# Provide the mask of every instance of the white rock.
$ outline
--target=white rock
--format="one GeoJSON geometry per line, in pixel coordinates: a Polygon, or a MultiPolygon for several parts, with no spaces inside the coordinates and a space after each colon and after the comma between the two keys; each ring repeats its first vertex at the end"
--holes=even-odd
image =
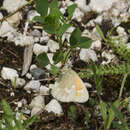
{"type": "Polygon", "coordinates": [[[30,105],[29,105],[31,108],[36,107],[41,107],[45,105],[45,103],[44,96],[39,95],[35,97],[32,99],[32,100],[30,105]]]}
{"type": "Polygon", "coordinates": [[[53,99],[45,106],[45,110],[49,112],[53,112],[58,115],[61,116],[59,115],[63,114],[63,110],[61,106],[57,100],[53,99]]]}
{"type": "Polygon", "coordinates": [[[91,31],[91,36],[90,37],[94,40],[102,40],[102,39],[99,34],[96,28],[97,27],[93,28],[92,33],[91,31]]]}
{"type": "Polygon", "coordinates": [[[103,57],[107,59],[107,61],[103,61],[102,64],[107,64],[111,62],[113,58],[114,60],[115,56],[114,53],[113,55],[111,51],[103,51],[102,56],[103,57]]]}
{"type": "Polygon", "coordinates": [[[30,67],[30,71],[33,69],[37,68],[37,65],[36,64],[32,64],[30,67]]]}
{"type": "Polygon", "coordinates": [[[40,82],[35,80],[32,80],[26,84],[24,88],[25,90],[30,91],[39,92],[40,91],[40,87],[41,83],[40,82]]]}
{"type": "Polygon", "coordinates": [[[34,29],[31,33],[32,36],[37,37],[41,37],[42,35],[40,31],[36,29],[34,29]]]}
{"type": "Polygon", "coordinates": [[[31,116],[33,116],[37,114],[42,111],[42,108],[40,107],[35,107],[33,108],[32,108],[31,112],[31,116]]]}
{"type": "Polygon", "coordinates": [[[32,112],[28,109],[25,109],[24,112],[26,114],[30,114],[32,112]]]}
{"type": "Polygon", "coordinates": [[[49,40],[47,44],[48,47],[51,52],[57,52],[55,51],[59,49],[59,44],[56,42],[52,40],[49,40]]]}
{"type": "Polygon", "coordinates": [[[3,67],[1,71],[1,77],[6,80],[11,80],[13,83],[16,77],[17,79],[19,76],[16,70],[11,68],[5,67],[3,67]]]}
{"type": "Polygon", "coordinates": [[[48,52],[48,46],[44,46],[39,44],[34,44],[33,51],[36,56],[37,56],[42,53],[44,52],[48,52]]]}
{"type": "Polygon", "coordinates": [[[102,50],[101,49],[102,44],[100,40],[95,40],[97,41],[92,42],[91,48],[96,50],[98,51],[102,50]]]}
{"type": "Polygon", "coordinates": [[[20,35],[19,37],[15,37],[14,41],[16,46],[19,45],[21,46],[25,46],[30,45],[34,43],[34,39],[33,36],[20,35]]]}
{"type": "Polygon", "coordinates": [[[84,14],[82,11],[81,12],[79,8],[76,8],[74,13],[72,19],[75,19],[79,22],[81,22],[82,18],[84,15],[84,14]]]}
{"type": "Polygon", "coordinates": [[[65,12],[65,8],[60,8],[60,10],[62,13],[63,15],[65,12]]]}
{"type": "Polygon", "coordinates": [[[123,27],[119,26],[119,28],[118,26],[116,30],[119,35],[126,35],[125,29],[123,27]]]}
{"type": "Polygon", "coordinates": [[[20,107],[18,108],[22,107],[22,102],[20,101],[18,102],[17,103],[17,107],[20,107]]]}
{"type": "Polygon", "coordinates": [[[4,18],[3,17],[2,13],[0,11],[0,19],[4,18]]]}
{"type": "Polygon", "coordinates": [[[76,0],[75,3],[77,4],[78,8],[80,8],[81,11],[85,12],[85,13],[90,11],[89,5],[88,7],[86,4],[86,0],[76,0]]]}
{"type": "Polygon", "coordinates": [[[26,76],[26,78],[31,79],[32,77],[33,76],[29,73],[27,73],[26,76]]]}
{"type": "Polygon", "coordinates": [[[69,6],[73,4],[73,2],[69,0],[66,0],[65,3],[66,6],[69,6]]]}
{"type": "Polygon", "coordinates": [[[19,25],[21,17],[21,13],[19,12],[18,12],[12,16],[8,18],[7,19],[8,22],[11,26],[16,27],[19,25]]]}
{"type": "Polygon", "coordinates": [[[7,23],[9,22],[3,21],[0,27],[0,36],[3,37],[10,35],[10,33],[14,32],[16,30],[7,23]]]}
{"type": "Polygon", "coordinates": [[[70,27],[70,29],[69,27],[65,33],[64,33],[62,37],[62,41],[64,41],[66,39],[69,43],[69,39],[72,32],[74,31],[75,27],[70,27]]]}
{"type": "Polygon", "coordinates": [[[21,87],[25,85],[26,81],[25,80],[21,78],[17,78],[16,81],[16,87],[21,87]]]}
{"type": "Polygon", "coordinates": [[[79,58],[85,62],[89,62],[90,60],[95,61],[97,61],[97,56],[94,50],[88,49],[81,49],[79,56],[81,57],[79,58]]]}
{"type": "Polygon", "coordinates": [[[43,42],[41,41],[48,42],[49,41],[49,37],[48,33],[46,33],[43,29],[42,34],[42,36],[40,41],[43,42]]]}
{"type": "Polygon", "coordinates": [[[51,89],[45,86],[41,85],[40,90],[40,94],[43,95],[49,95],[49,90],[51,89]]]}
{"type": "Polygon", "coordinates": [[[30,105],[28,105],[32,108],[31,115],[32,116],[36,114],[42,110],[45,106],[45,101],[43,96],[39,95],[35,97],[34,97],[30,105]]]}
{"type": "Polygon", "coordinates": [[[40,16],[39,12],[38,14],[37,11],[33,10],[31,10],[28,12],[28,16],[27,17],[29,21],[32,21],[35,16],[40,16]]]}
{"type": "MultiPolygon", "coordinates": [[[[47,55],[51,64],[55,63],[54,62],[53,59],[53,55],[55,54],[52,53],[47,53],[47,55]]],[[[47,68],[49,71],[51,69],[51,65],[49,64],[44,68],[47,68]]]]}
{"type": "Polygon", "coordinates": [[[100,15],[93,21],[97,24],[101,24],[103,19],[103,15],[100,15]]]}
{"type": "Polygon", "coordinates": [[[127,43],[127,49],[130,49],[130,43],[127,43]]]}
{"type": "Polygon", "coordinates": [[[26,1],[24,0],[13,0],[13,2],[10,0],[4,0],[3,4],[3,8],[7,10],[8,12],[12,12],[16,10],[20,7],[26,3],[26,1]]]}
{"type": "Polygon", "coordinates": [[[102,0],[91,0],[89,5],[92,10],[98,12],[99,13],[103,11],[105,11],[111,8],[113,3],[119,1],[117,0],[106,0],[108,1],[102,0]]]}

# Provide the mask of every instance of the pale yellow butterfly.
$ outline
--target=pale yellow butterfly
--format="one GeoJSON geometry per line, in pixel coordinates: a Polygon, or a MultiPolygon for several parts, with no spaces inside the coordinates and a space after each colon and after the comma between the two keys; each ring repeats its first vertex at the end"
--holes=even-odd
{"type": "Polygon", "coordinates": [[[75,71],[71,69],[69,69],[65,71],[58,79],[59,80],[56,80],[54,87],[52,87],[51,93],[53,97],[62,102],[76,102],[83,103],[87,101],[89,97],[89,95],[86,87],[81,79],[75,71]]]}

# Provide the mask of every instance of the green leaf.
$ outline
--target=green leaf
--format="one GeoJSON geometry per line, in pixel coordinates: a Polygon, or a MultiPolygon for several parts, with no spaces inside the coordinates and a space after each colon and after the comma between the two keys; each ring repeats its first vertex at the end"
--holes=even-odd
{"type": "Polygon", "coordinates": [[[75,29],[72,33],[70,37],[70,43],[71,47],[73,47],[80,41],[81,33],[80,29],[76,28],[78,29],[75,29]]]}
{"type": "Polygon", "coordinates": [[[89,111],[86,110],[85,112],[85,116],[87,129],[88,129],[88,123],[90,118],[90,114],[89,111]]]}
{"type": "Polygon", "coordinates": [[[30,125],[34,122],[39,122],[39,121],[36,115],[35,115],[31,117],[30,117],[26,120],[24,121],[23,126],[25,126],[25,128],[28,128],[29,126],[30,125]]]}
{"type": "Polygon", "coordinates": [[[70,112],[69,110],[68,115],[72,120],[74,123],[77,117],[77,110],[75,106],[73,105],[70,106],[70,112]]]}
{"type": "Polygon", "coordinates": [[[2,100],[2,106],[4,113],[3,118],[5,121],[6,127],[11,130],[12,128],[13,130],[12,121],[14,120],[14,116],[13,112],[10,107],[8,103],[4,100],[2,100]]]}
{"type": "Polygon", "coordinates": [[[100,108],[101,112],[104,122],[105,123],[107,119],[107,104],[101,100],[100,101],[100,108]]]}
{"type": "Polygon", "coordinates": [[[43,28],[47,33],[52,34],[56,34],[57,31],[60,25],[59,20],[56,16],[50,16],[50,15],[46,17],[45,18],[44,28],[43,28]]]}
{"type": "Polygon", "coordinates": [[[68,14],[68,18],[71,19],[75,10],[77,7],[77,5],[75,4],[70,5],[67,9],[68,14]]]}
{"type": "Polygon", "coordinates": [[[60,72],[60,69],[54,65],[51,65],[51,74],[56,75],[60,72]]]}
{"type": "Polygon", "coordinates": [[[63,24],[59,30],[57,34],[60,38],[67,30],[71,25],[72,24],[63,24]]]}
{"type": "Polygon", "coordinates": [[[96,29],[101,37],[104,41],[107,41],[101,29],[98,25],[96,25],[96,29]]]}
{"type": "Polygon", "coordinates": [[[50,24],[46,25],[44,25],[44,31],[50,34],[56,34],[56,30],[54,26],[50,24]]]}
{"type": "Polygon", "coordinates": [[[32,21],[38,22],[42,24],[44,24],[44,18],[40,16],[35,16],[32,21]]]}
{"type": "Polygon", "coordinates": [[[59,50],[54,54],[53,58],[54,62],[54,64],[56,64],[61,61],[64,57],[63,56],[63,52],[59,50]]]}
{"type": "Polygon", "coordinates": [[[120,130],[129,130],[117,122],[113,121],[113,126],[114,128],[118,128],[120,130]]]}
{"type": "Polygon", "coordinates": [[[64,57],[63,64],[65,64],[68,60],[69,58],[71,53],[71,49],[69,49],[64,53],[64,57]]]}
{"type": "Polygon", "coordinates": [[[80,37],[80,40],[78,44],[76,45],[75,46],[75,47],[86,48],[86,49],[91,47],[92,41],[90,38],[86,37],[80,37]]]}
{"type": "MultiPolygon", "coordinates": [[[[107,129],[110,129],[111,124],[115,117],[115,114],[113,110],[112,111],[112,106],[109,110],[108,116],[108,120],[106,126],[107,129]]],[[[113,104],[116,108],[118,108],[120,103],[120,100],[116,100],[113,104]]]]}
{"type": "Polygon", "coordinates": [[[41,68],[42,68],[48,65],[49,63],[50,65],[50,63],[49,59],[46,53],[43,53],[39,55],[38,54],[37,58],[36,58],[41,68]]]}
{"type": "Polygon", "coordinates": [[[130,29],[128,29],[128,33],[130,34],[130,29]]]}
{"type": "Polygon", "coordinates": [[[42,14],[40,15],[44,17],[47,16],[48,10],[48,0],[36,0],[36,9],[39,14],[42,14]]]}
{"type": "Polygon", "coordinates": [[[111,107],[115,114],[122,123],[123,126],[127,128],[128,128],[127,124],[123,116],[117,108],[113,105],[111,107]]]}
{"type": "Polygon", "coordinates": [[[10,116],[13,118],[13,110],[12,112],[11,108],[8,103],[4,100],[2,100],[2,107],[5,115],[10,116]]]}
{"type": "Polygon", "coordinates": [[[50,15],[52,13],[54,8],[58,8],[58,0],[54,0],[49,4],[50,10],[50,15]]]}

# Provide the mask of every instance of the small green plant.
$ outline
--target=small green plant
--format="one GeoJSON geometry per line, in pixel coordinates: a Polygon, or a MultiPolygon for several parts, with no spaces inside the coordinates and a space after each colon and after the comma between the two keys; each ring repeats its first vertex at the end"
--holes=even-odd
{"type": "Polygon", "coordinates": [[[38,121],[37,117],[35,116],[31,117],[26,120],[23,120],[23,115],[21,112],[18,120],[16,117],[16,113],[13,112],[10,107],[8,103],[4,100],[2,100],[2,104],[3,112],[4,112],[2,118],[2,120],[0,122],[0,130],[29,130],[29,125],[30,125],[34,122],[38,121]]]}
{"type": "MultiPolygon", "coordinates": [[[[77,47],[84,48],[89,48],[91,45],[92,41],[91,39],[87,37],[83,37],[82,34],[81,30],[78,28],[75,29],[72,33],[69,40],[69,45],[65,43],[62,41],[62,37],[69,27],[73,26],[71,20],[72,17],[77,5],[75,4],[70,5],[67,9],[68,17],[65,17],[61,12],[58,7],[58,0],[53,0],[53,1],[49,3],[48,0],[36,0],[36,9],[40,16],[38,16],[34,17],[33,21],[38,22],[43,25],[43,30],[49,34],[54,35],[56,39],[59,44],[59,50],[57,50],[53,57],[54,63],[54,65],[60,62],[61,62],[63,66],[67,61],[70,56],[71,52],[77,47]],[[67,47],[65,46],[67,45],[67,47]]],[[[45,67],[46,65],[51,64],[48,58],[46,53],[41,53],[37,58],[37,60],[39,64],[41,67],[45,67]]],[[[53,66],[52,69],[53,69],[57,68],[53,66]]]]}
{"type": "Polygon", "coordinates": [[[71,119],[74,124],[77,118],[77,110],[76,106],[72,105],[71,104],[70,109],[68,113],[69,118],[71,119]]]}

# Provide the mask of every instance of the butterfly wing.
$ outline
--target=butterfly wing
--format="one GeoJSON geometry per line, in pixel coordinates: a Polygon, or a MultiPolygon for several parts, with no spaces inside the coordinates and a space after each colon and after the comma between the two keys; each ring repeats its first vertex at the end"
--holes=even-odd
{"type": "Polygon", "coordinates": [[[68,70],[64,75],[63,73],[63,76],[58,79],[55,84],[53,88],[52,89],[51,93],[53,97],[62,102],[73,102],[75,97],[76,89],[75,83],[73,82],[75,82],[73,77],[71,71],[68,70]]]}
{"type": "Polygon", "coordinates": [[[73,76],[75,82],[76,90],[75,99],[74,97],[74,102],[78,102],[83,103],[87,101],[89,97],[89,95],[86,87],[80,77],[79,77],[77,73],[72,70],[71,72],[73,76]]]}

